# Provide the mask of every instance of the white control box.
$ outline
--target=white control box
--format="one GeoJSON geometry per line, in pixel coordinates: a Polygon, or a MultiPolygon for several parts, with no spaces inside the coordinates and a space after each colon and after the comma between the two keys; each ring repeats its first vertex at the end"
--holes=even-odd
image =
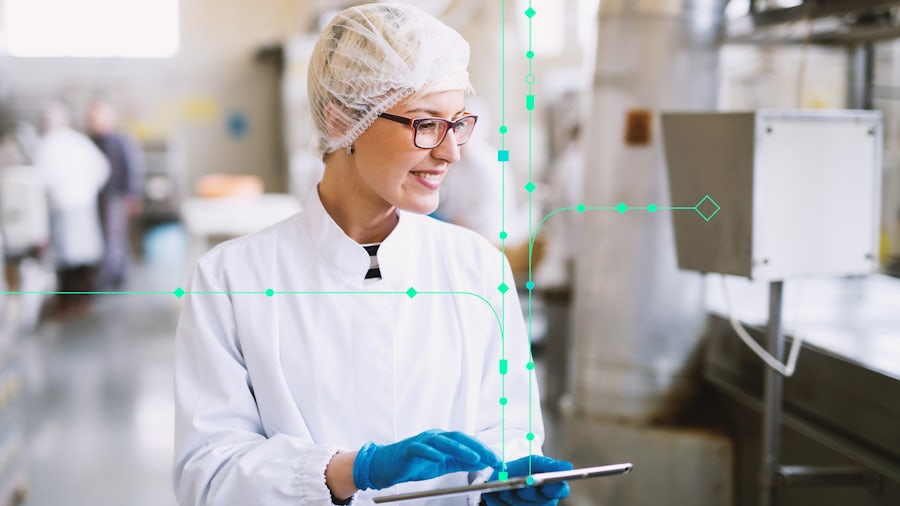
{"type": "Polygon", "coordinates": [[[882,156],[882,113],[874,111],[761,110],[749,113],[663,113],[662,120],[672,206],[695,206],[695,212],[673,212],[679,268],[688,270],[736,275],[758,280],[782,280],[794,277],[867,274],[876,271],[881,208],[882,156]]]}

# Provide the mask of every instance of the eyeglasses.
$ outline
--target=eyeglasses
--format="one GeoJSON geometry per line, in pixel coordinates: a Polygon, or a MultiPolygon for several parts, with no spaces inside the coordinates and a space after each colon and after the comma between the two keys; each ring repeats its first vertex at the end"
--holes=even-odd
{"type": "Polygon", "coordinates": [[[422,149],[434,149],[442,143],[448,131],[453,130],[457,145],[461,145],[469,140],[478,116],[466,113],[460,118],[452,121],[440,118],[418,118],[414,119],[382,112],[379,117],[412,127],[413,133],[413,141],[415,146],[422,149]]]}

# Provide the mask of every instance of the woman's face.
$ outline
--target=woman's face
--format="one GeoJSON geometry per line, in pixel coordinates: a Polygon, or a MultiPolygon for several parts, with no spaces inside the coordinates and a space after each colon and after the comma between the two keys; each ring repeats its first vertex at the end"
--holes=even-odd
{"type": "MultiPolygon", "coordinates": [[[[423,214],[431,213],[437,208],[439,200],[439,187],[450,166],[460,159],[460,151],[452,131],[447,133],[441,144],[432,149],[422,149],[415,146],[411,127],[379,117],[354,143],[355,151],[352,156],[355,165],[354,169],[361,183],[362,196],[377,207],[394,207],[408,211],[423,214]]],[[[414,100],[401,103],[385,112],[413,119],[431,117],[453,120],[461,117],[464,110],[464,91],[448,91],[429,94],[414,100]]]]}

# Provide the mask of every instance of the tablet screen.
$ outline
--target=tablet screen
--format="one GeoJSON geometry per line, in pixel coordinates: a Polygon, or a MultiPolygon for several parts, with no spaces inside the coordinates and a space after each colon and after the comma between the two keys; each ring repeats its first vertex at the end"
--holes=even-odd
{"type": "Polygon", "coordinates": [[[458,487],[453,487],[373,498],[376,504],[442,496],[446,497],[464,495],[472,493],[487,493],[518,489],[533,486],[538,486],[549,483],[629,473],[633,467],[631,463],[618,464],[544,473],[532,474],[533,483],[529,484],[526,477],[519,477],[511,478],[505,481],[495,481],[458,487]]]}

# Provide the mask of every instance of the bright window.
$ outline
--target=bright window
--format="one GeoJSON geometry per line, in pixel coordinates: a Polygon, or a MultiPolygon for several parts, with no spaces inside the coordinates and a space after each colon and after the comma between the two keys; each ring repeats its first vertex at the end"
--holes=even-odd
{"type": "Polygon", "coordinates": [[[566,31],[565,14],[565,3],[560,1],[557,5],[547,5],[541,2],[535,2],[527,0],[517,0],[516,20],[521,24],[519,30],[522,47],[529,48],[529,37],[531,37],[531,47],[536,53],[540,53],[542,57],[550,57],[559,55],[565,48],[565,35],[566,31]],[[529,35],[529,18],[524,14],[530,5],[536,13],[532,19],[532,30],[529,35]]]}
{"type": "Polygon", "coordinates": [[[22,57],[168,57],[175,54],[179,45],[178,0],[2,0],[6,51],[13,56],[22,57]]]}

